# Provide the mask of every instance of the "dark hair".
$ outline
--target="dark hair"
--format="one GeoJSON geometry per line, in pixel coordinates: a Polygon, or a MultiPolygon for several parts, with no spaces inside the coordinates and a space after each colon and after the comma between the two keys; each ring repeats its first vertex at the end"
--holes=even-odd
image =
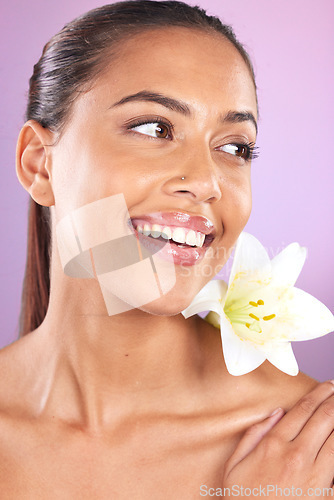
{"type": "MultiPolygon", "coordinates": [[[[26,114],[26,120],[33,119],[52,131],[61,133],[71,112],[73,102],[80,93],[88,88],[105,67],[106,50],[111,57],[116,52],[119,41],[149,29],[177,26],[220,34],[232,43],[242,56],[249,70],[256,88],[253,68],[247,52],[237,40],[231,27],[223,24],[217,17],[208,16],[203,9],[177,1],[130,0],[103,6],[90,11],[69,23],[45,45],[41,57],[35,66],[30,82],[29,97],[26,114]]],[[[22,296],[22,305],[20,319],[20,337],[38,327],[43,321],[48,307],[50,284],[50,265],[51,237],[49,208],[40,205],[30,198],[26,268],[22,296]]]]}

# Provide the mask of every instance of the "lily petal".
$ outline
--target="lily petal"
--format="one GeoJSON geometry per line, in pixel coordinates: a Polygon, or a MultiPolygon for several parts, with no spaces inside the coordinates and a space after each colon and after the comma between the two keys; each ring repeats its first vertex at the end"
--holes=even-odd
{"type": "Polygon", "coordinates": [[[233,282],[237,274],[243,272],[247,272],[247,274],[271,274],[271,266],[269,257],[263,245],[252,235],[246,232],[242,232],[239,237],[236,246],[232,267],[229,279],[229,285],[233,282]]]}
{"type": "Polygon", "coordinates": [[[217,312],[211,311],[205,316],[204,320],[206,321],[213,326],[218,329],[220,329],[220,323],[221,325],[220,318],[220,314],[215,313],[217,312]]]}
{"type": "Polygon", "coordinates": [[[206,284],[194,298],[188,307],[181,312],[184,317],[187,318],[191,316],[200,312],[211,310],[216,312],[221,315],[222,311],[222,300],[225,296],[227,292],[227,284],[222,280],[212,280],[206,284]]]}
{"type": "Polygon", "coordinates": [[[334,317],[330,310],[321,302],[306,292],[295,287],[286,291],[284,303],[282,305],[279,315],[275,324],[275,329],[279,338],[283,340],[298,341],[313,339],[327,334],[334,331],[334,317]]]}
{"type": "Polygon", "coordinates": [[[271,263],[268,255],[265,249],[259,241],[253,236],[243,231],[239,237],[236,247],[234,258],[229,280],[228,300],[232,301],[237,300],[241,291],[243,295],[251,293],[260,287],[268,285],[271,279],[271,263]]]}
{"type": "Polygon", "coordinates": [[[307,249],[295,242],[289,245],[271,260],[272,270],[273,285],[278,286],[293,287],[304,265],[307,254],[307,249]]]}
{"type": "MultiPolygon", "coordinates": [[[[270,349],[266,354],[268,361],[278,368],[280,370],[289,375],[295,376],[298,374],[299,370],[292,348],[291,344],[288,342],[284,342],[282,343],[272,344],[270,349]]],[[[266,346],[268,350],[270,346],[266,346]]]]}
{"type": "Polygon", "coordinates": [[[245,340],[241,340],[234,332],[233,327],[228,319],[225,315],[221,317],[221,334],[223,351],[225,362],[227,369],[231,375],[237,376],[245,374],[255,369],[265,361],[266,357],[264,353],[257,349],[249,342],[245,340]]]}

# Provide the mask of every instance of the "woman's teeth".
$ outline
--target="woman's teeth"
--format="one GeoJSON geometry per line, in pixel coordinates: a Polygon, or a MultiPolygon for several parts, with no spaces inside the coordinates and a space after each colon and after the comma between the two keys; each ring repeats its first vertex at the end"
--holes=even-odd
{"type": "Polygon", "coordinates": [[[165,239],[172,239],[174,242],[182,244],[184,243],[188,245],[193,246],[202,247],[205,239],[205,234],[200,232],[196,232],[191,229],[186,229],[182,227],[178,227],[172,228],[168,226],[162,226],[158,224],[152,224],[146,223],[143,225],[139,225],[135,228],[138,232],[143,234],[146,236],[151,236],[155,238],[161,237],[165,239]]]}

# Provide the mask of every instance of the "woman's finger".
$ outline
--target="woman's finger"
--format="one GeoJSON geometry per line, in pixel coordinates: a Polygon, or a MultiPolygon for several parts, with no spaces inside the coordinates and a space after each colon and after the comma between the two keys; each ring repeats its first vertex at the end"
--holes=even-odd
{"type": "Polygon", "coordinates": [[[332,432],[321,448],[316,458],[316,462],[319,472],[326,482],[327,480],[329,484],[333,485],[334,473],[334,430],[332,432]]]}
{"type": "Polygon", "coordinates": [[[318,385],[318,386],[300,399],[286,414],[275,427],[271,433],[284,441],[291,441],[296,438],[310,418],[321,404],[324,401],[334,393],[334,385],[333,381],[328,381],[318,385]]]}
{"type": "MultiPolygon", "coordinates": [[[[315,460],[320,450],[333,431],[334,427],[334,394],[325,400],[317,409],[305,425],[299,435],[295,438],[295,442],[309,455],[310,459],[315,460]]],[[[334,455],[334,449],[333,451],[333,457],[334,455]]]]}
{"type": "Polygon", "coordinates": [[[258,423],[251,426],[244,434],[230,458],[229,458],[225,464],[225,473],[227,474],[253,450],[261,440],[273,427],[282,417],[284,414],[284,409],[278,408],[266,419],[258,423]]]}

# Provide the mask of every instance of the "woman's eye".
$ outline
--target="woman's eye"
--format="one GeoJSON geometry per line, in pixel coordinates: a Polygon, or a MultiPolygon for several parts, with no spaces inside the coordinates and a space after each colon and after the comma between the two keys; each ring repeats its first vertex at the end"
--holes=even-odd
{"type": "Polygon", "coordinates": [[[163,139],[171,137],[170,136],[170,130],[169,126],[160,122],[154,122],[150,123],[146,123],[131,127],[131,130],[137,132],[141,134],[163,139]]]}
{"type": "Polygon", "coordinates": [[[240,157],[246,160],[249,158],[250,154],[250,150],[248,146],[247,145],[239,144],[227,144],[225,145],[220,147],[221,150],[233,155],[236,156],[240,157]]]}
{"type": "Polygon", "coordinates": [[[236,157],[239,157],[243,159],[247,162],[252,160],[258,157],[259,155],[258,151],[259,149],[253,141],[248,143],[240,143],[242,144],[235,143],[231,143],[221,146],[217,148],[219,151],[223,151],[236,157]]]}

